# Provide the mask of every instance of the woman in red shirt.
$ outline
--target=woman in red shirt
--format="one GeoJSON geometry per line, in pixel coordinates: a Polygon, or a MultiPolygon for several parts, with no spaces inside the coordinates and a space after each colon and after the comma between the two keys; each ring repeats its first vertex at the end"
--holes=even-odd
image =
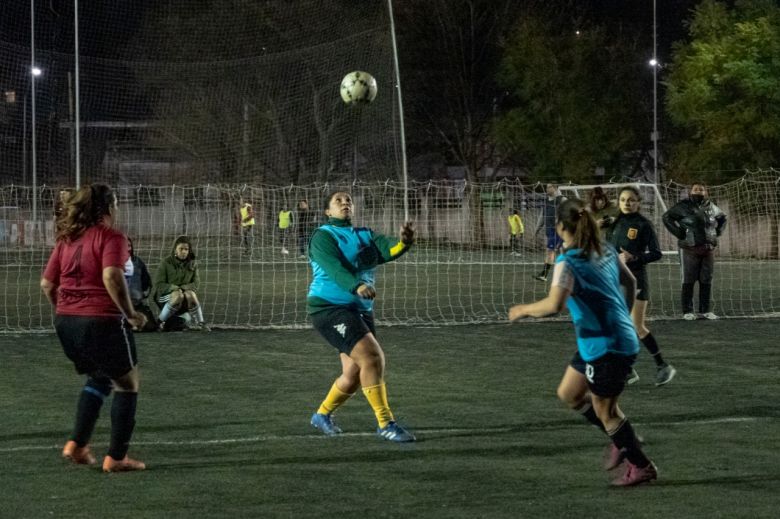
{"type": "Polygon", "coordinates": [[[73,362],[77,373],[88,375],[79,399],[74,430],[63,450],[63,457],[77,464],[94,464],[96,460],[89,449],[89,441],[104,400],[114,390],[111,414],[112,424],[110,446],[103,463],[104,472],[144,470],[145,464],[126,456],[134,425],[139,382],[136,351],[132,329],[143,327],[146,317],[135,311],[130,299],[124,271],[128,258],[128,244],[126,236],[113,228],[116,218],[116,197],[108,185],[94,184],[82,188],[69,198],[57,225],[57,241],[42,277],[41,287],[48,300],[56,307],[55,328],[65,354],[73,362]]]}

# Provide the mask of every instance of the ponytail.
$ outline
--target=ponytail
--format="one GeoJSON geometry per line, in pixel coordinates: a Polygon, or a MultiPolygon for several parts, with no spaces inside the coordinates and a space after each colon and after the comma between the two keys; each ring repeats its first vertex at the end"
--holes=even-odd
{"type": "Polygon", "coordinates": [[[589,256],[595,252],[597,255],[601,255],[603,251],[601,241],[601,235],[598,225],[591,214],[587,211],[584,203],[578,199],[568,199],[559,206],[557,213],[557,221],[562,225],[564,230],[571,232],[574,236],[574,242],[575,246],[583,251],[583,255],[589,256]]]}

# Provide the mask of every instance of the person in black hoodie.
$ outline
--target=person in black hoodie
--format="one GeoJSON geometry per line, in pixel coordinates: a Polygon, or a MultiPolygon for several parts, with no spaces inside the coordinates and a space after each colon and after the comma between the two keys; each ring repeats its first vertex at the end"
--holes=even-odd
{"type": "MultiPolygon", "coordinates": [[[[637,280],[637,289],[636,300],[631,312],[631,316],[639,338],[653,357],[657,368],[655,384],[659,386],[666,384],[672,380],[676,373],[675,368],[664,361],[657,343],[653,335],[647,327],[645,319],[649,298],[649,286],[646,265],[660,259],[662,255],[652,223],[639,213],[641,202],[639,190],[632,186],[626,186],[620,190],[618,202],[620,212],[607,234],[607,239],[618,251],[629,269],[637,280]]],[[[630,384],[640,379],[634,370],[626,381],[630,384]]]]}
{"type": "Polygon", "coordinates": [[[713,203],[709,200],[706,185],[700,181],[691,185],[689,197],[679,202],[663,215],[663,222],[668,231],[678,238],[678,244],[681,250],[681,259],[683,270],[683,280],[681,297],[683,313],[686,320],[695,320],[696,316],[693,312],[693,300],[694,284],[699,281],[699,311],[704,318],[711,320],[719,318],[711,310],[711,290],[714,267],[714,250],[718,244],[718,238],[722,233],[726,224],[726,215],[713,203]]]}

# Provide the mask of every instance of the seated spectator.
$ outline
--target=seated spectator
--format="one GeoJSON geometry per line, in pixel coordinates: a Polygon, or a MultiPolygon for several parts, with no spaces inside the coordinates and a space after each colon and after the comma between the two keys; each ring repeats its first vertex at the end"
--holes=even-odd
{"type": "Polygon", "coordinates": [[[151,277],[145,264],[142,259],[135,255],[133,241],[128,237],[129,252],[130,256],[128,261],[130,265],[126,267],[126,278],[129,290],[130,297],[134,308],[137,312],[142,313],[147,317],[147,321],[143,328],[138,331],[152,331],[156,329],[156,320],[153,313],[146,300],[151,290],[152,283],[151,277]]]}
{"type": "Polygon", "coordinates": [[[180,236],[175,240],[171,255],[163,259],[156,273],[154,280],[154,299],[161,308],[159,319],[159,328],[162,332],[172,329],[165,324],[172,318],[188,312],[191,318],[190,328],[202,331],[211,331],[204,319],[202,310],[197,293],[200,280],[194,252],[190,239],[186,236],[180,236]]]}

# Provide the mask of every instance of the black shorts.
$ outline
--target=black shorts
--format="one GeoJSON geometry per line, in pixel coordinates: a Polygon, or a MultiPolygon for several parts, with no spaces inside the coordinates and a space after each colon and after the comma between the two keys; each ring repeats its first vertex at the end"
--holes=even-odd
{"type": "Polygon", "coordinates": [[[342,353],[349,355],[357,342],[370,333],[376,335],[373,314],[369,312],[361,312],[357,310],[340,307],[333,307],[310,315],[315,329],[325,338],[327,342],[342,353]]]}
{"type": "Polygon", "coordinates": [[[646,269],[643,268],[635,271],[632,269],[632,273],[636,279],[637,284],[637,288],[636,299],[642,301],[649,301],[649,286],[646,269]]]}
{"type": "Polygon", "coordinates": [[[116,379],[127,373],[137,365],[136,349],[132,329],[122,316],[112,317],[66,316],[56,315],[55,320],[55,328],[65,354],[73,363],[78,373],[93,376],[106,376],[112,379],[116,379]]]}
{"type": "Polygon", "coordinates": [[[621,355],[613,353],[608,353],[603,356],[588,362],[584,361],[577,351],[569,364],[577,371],[585,375],[590,391],[600,397],[614,397],[620,395],[625,387],[626,379],[629,374],[636,359],[636,355],[621,355]]]}

